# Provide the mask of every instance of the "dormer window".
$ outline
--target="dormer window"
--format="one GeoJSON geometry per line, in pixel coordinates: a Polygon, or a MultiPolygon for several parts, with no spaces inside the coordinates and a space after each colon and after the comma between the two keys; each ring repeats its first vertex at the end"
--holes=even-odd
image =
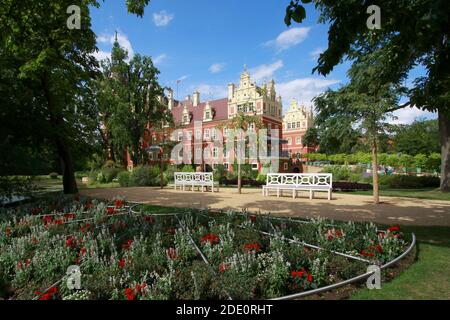
{"type": "Polygon", "coordinates": [[[214,115],[214,111],[211,107],[209,103],[210,102],[207,102],[205,107],[203,117],[203,121],[209,121],[213,120],[214,115]]]}

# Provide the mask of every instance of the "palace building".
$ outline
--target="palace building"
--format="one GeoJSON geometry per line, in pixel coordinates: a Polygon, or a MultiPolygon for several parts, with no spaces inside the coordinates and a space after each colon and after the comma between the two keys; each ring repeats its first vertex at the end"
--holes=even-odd
{"type": "MultiPolygon", "coordinates": [[[[311,107],[309,112],[303,104],[299,105],[295,98],[291,103],[289,108],[283,118],[283,138],[285,143],[282,145],[283,154],[289,158],[291,166],[295,168],[297,163],[303,158],[302,155],[306,153],[315,152],[317,146],[304,146],[303,138],[308,128],[313,127],[313,112],[311,107]]],[[[297,167],[300,172],[302,170],[297,167]]],[[[287,172],[289,170],[285,168],[287,172]]]]}
{"type": "MultiPolygon", "coordinates": [[[[273,143],[278,144],[276,148],[268,143],[269,156],[276,157],[270,150],[278,151],[279,171],[284,172],[290,169],[287,156],[307,151],[301,145],[301,140],[307,128],[312,125],[312,113],[304,111],[304,107],[299,107],[293,103],[284,118],[282,118],[282,103],[281,96],[277,95],[274,81],[258,86],[252,80],[246,69],[242,72],[238,86],[233,83],[228,84],[228,92],[227,97],[215,100],[202,101],[200,93],[196,91],[192,96],[187,96],[182,102],[174,99],[173,89],[169,89],[164,100],[173,116],[175,127],[183,130],[178,130],[178,136],[174,138],[184,145],[178,155],[178,159],[170,159],[171,163],[179,162],[181,158],[185,164],[192,163],[202,166],[202,170],[211,170],[219,164],[223,164],[227,170],[235,170],[230,152],[226,150],[227,131],[226,122],[241,112],[247,115],[257,115],[267,132],[267,139],[273,143]],[[223,139],[223,148],[219,148],[214,144],[219,138],[223,139]],[[189,151],[190,158],[186,158],[186,150],[189,151]],[[194,162],[194,158],[202,160],[194,162]]],[[[261,171],[263,166],[257,158],[250,157],[246,163],[251,164],[253,170],[261,171]]],[[[152,145],[152,141],[156,141],[156,133],[151,133],[151,127],[149,133],[144,139],[144,145],[148,147],[152,145]]],[[[152,151],[150,155],[150,162],[156,162],[159,158],[158,152],[152,151]]],[[[169,161],[169,155],[164,155],[164,159],[169,161]]],[[[249,130],[255,130],[250,124],[249,130]]],[[[129,167],[133,164],[129,162],[129,167]]]]}

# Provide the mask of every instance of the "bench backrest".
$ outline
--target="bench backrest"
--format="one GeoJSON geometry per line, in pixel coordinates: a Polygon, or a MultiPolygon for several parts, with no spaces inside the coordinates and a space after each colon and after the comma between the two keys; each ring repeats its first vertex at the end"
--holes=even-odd
{"type": "Polygon", "coordinates": [[[211,172],[175,172],[174,175],[174,179],[175,183],[202,182],[213,182],[213,173],[211,172]]]}
{"type": "Polygon", "coordinates": [[[328,173],[267,173],[266,185],[270,186],[277,185],[307,186],[327,186],[332,188],[332,174],[328,173]]]}

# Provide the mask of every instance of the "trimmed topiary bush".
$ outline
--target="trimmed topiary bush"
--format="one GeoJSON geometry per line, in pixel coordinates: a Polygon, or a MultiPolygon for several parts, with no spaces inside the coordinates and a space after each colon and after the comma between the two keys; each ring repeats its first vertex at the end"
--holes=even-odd
{"type": "Polygon", "coordinates": [[[118,173],[117,177],[118,183],[119,181],[120,186],[125,187],[129,187],[130,185],[130,173],[127,171],[122,171],[118,173]]]}
{"type": "Polygon", "coordinates": [[[419,188],[417,189],[424,188],[438,188],[440,185],[440,180],[438,177],[428,176],[418,176],[398,175],[394,175],[386,176],[379,176],[379,184],[384,187],[394,189],[412,189],[419,188]]]}

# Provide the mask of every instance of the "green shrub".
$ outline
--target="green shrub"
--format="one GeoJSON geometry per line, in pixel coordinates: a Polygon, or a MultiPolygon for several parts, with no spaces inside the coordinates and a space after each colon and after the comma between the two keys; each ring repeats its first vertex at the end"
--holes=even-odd
{"type": "Polygon", "coordinates": [[[118,173],[117,178],[120,185],[120,186],[125,187],[129,187],[130,185],[130,173],[127,171],[122,171],[118,173]]]}
{"type": "MultiPolygon", "coordinates": [[[[133,169],[129,181],[130,186],[160,186],[160,170],[158,166],[138,166],[133,169]]],[[[167,179],[163,179],[164,185],[167,185],[167,179]]]]}
{"type": "Polygon", "coordinates": [[[266,177],[268,176],[262,173],[259,173],[256,178],[256,181],[262,184],[264,184],[266,181],[266,177]]]}
{"type": "Polygon", "coordinates": [[[225,177],[227,173],[223,164],[219,164],[216,167],[215,171],[214,169],[214,181],[219,181],[224,177],[225,177]]]}
{"type": "Polygon", "coordinates": [[[112,167],[108,168],[104,168],[101,170],[103,181],[102,179],[102,183],[109,183],[113,181],[122,170],[118,168],[112,167]]]}
{"type": "Polygon", "coordinates": [[[331,173],[332,175],[333,181],[349,181],[351,171],[350,167],[346,166],[334,165],[327,165],[323,168],[322,172],[327,173],[331,173]]]}
{"type": "Polygon", "coordinates": [[[192,165],[186,164],[187,165],[183,165],[179,171],[180,172],[195,172],[195,170],[192,165]]]}
{"type": "Polygon", "coordinates": [[[93,170],[91,170],[88,175],[89,183],[90,185],[91,183],[91,185],[96,183],[97,182],[97,178],[99,171],[93,170]]]}
{"type": "Polygon", "coordinates": [[[49,173],[49,177],[52,179],[57,179],[58,177],[58,173],[54,172],[50,172],[52,173],[49,173]]]}
{"type": "Polygon", "coordinates": [[[396,175],[392,175],[388,176],[384,175],[379,177],[379,183],[381,186],[393,189],[406,189],[435,188],[439,187],[440,183],[440,179],[438,177],[426,176],[420,176],[396,175]]]}

